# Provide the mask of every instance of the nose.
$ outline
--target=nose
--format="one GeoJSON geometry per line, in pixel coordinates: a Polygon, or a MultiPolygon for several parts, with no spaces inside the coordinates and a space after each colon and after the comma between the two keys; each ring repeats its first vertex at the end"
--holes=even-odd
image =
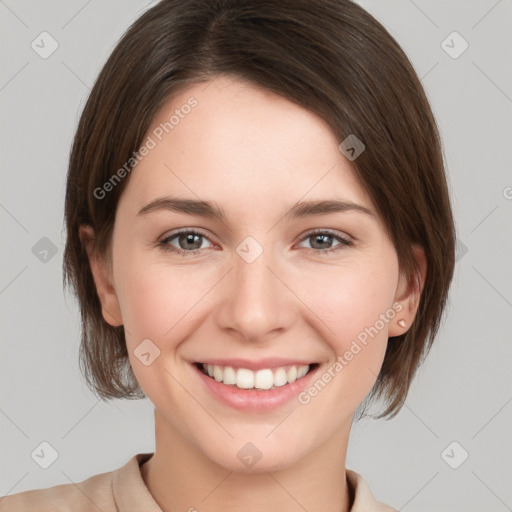
{"type": "MultiPolygon", "coordinates": [[[[231,331],[230,334],[252,343],[263,342],[283,334],[296,322],[299,309],[299,300],[292,291],[293,286],[286,282],[286,273],[275,257],[270,249],[264,249],[262,253],[253,261],[242,252],[234,254],[232,269],[224,280],[223,296],[217,310],[216,321],[219,329],[231,331]]],[[[256,250],[254,246],[249,245],[250,252],[256,250]]]]}

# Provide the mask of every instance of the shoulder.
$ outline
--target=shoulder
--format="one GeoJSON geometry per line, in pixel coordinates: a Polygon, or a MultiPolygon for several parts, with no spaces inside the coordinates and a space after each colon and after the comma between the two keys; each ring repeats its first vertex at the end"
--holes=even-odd
{"type": "Polygon", "coordinates": [[[351,470],[346,470],[347,480],[348,484],[353,496],[353,503],[350,512],[397,512],[395,509],[387,505],[376,500],[373,495],[365,479],[359,474],[351,470]]]}
{"type": "Polygon", "coordinates": [[[134,510],[142,510],[146,512],[162,512],[153,499],[143,480],[140,471],[140,466],[151,457],[154,453],[140,453],[133,456],[120,468],[92,476],[78,483],[63,484],[48,488],[31,490],[11,495],[0,497],[0,512],[31,512],[35,510],[39,512],[128,512],[134,510]]]}
{"type": "Polygon", "coordinates": [[[35,510],[39,512],[88,512],[92,511],[113,512],[117,511],[112,491],[112,477],[114,472],[112,471],[92,476],[82,482],[59,485],[43,489],[37,489],[6,496],[0,498],[0,512],[27,512],[35,510]]]}

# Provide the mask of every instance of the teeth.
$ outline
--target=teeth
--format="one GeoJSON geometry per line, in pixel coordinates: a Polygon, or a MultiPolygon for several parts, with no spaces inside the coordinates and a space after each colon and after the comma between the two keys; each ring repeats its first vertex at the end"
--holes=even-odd
{"type": "Polygon", "coordinates": [[[237,378],[235,370],[231,367],[225,367],[224,369],[223,382],[228,385],[235,385],[237,380],[237,378]]]}
{"type": "Polygon", "coordinates": [[[282,367],[275,369],[262,369],[255,372],[251,370],[243,368],[236,369],[229,366],[224,367],[216,365],[207,365],[203,364],[202,367],[207,374],[218,382],[222,382],[227,385],[235,386],[241,389],[253,389],[266,390],[292,383],[298,379],[304,377],[310,369],[310,365],[290,366],[286,368],[282,367]]]}
{"type": "Polygon", "coordinates": [[[298,375],[297,369],[295,366],[291,366],[287,372],[287,378],[288,382],[294,382],[297,378],[297,373],[298,375]]]}
{"type": "Polygon", "coordinates": [[[264,369],[256,372],[254,380],[254,388],[269,390],[274,384],[274,377],[271,369],[264,369]]]}
{"type": "Polygon", "coordinates": [[[219,382],[223,380],[223,372],[222,368],[218,366],[214,366],[214,369],[213,376],[216,381],[219,382]]]}
{"type": "Polygon", "coordinates": [[[297,379],[301,378],[305,376],[309,369],[309,365],[305,365],[298,368],[297,373],[297,379]]]}
{"type": "Polygon", "coordinates": [[[278,368],[274,374],[274,386],[281,386],[287,384],[287,374],[284,368],[278,368]]]}
{"type": "MultiPolygon", "coordinates": [[[[243,389],[250,389],[254,387],[254,383],[255,377],[254,373],[250,370],[241,368],[237,370],[236,377],[236,387],[243,389]]],[[[222,372],[222,368],[217,366],[216,368],[220,368],[222,372]]]]}

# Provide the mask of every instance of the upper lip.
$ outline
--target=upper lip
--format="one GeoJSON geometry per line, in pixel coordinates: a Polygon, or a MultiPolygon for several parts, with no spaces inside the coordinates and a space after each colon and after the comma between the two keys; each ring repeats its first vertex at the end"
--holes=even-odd
{"type": "Polygon", "coordinates": [[[221,358],[201,360],[197,362],[207,365],[230,366],[236,368],[244,368],[256,371],[262,369],[268,369],[294,365],[296,366],[311,365],[315,363],[311,361],[303,361],[295,359],[275,357],[273,358],[268,358],[257,360],[252,360],[240,358],[220,359],[221,358]]]}

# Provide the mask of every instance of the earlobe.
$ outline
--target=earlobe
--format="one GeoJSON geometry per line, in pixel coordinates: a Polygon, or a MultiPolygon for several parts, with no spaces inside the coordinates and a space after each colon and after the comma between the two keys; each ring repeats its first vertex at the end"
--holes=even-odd
{"type": "Polygon", "coordinates": [[[101,304],[103,317],[108,324],[115,327],[119,326],[123,324],[117,295],[105,262],[99,258],[94,249],[94,244],[95,236],[93,228],[87,225],[81,225],[79,228],[79,236],[83,246],[86,248],[87,254],[97,293],[101,304]]]}
{"type": "Polygon", "coordinates": [[[424,249],[420,245],[414,244],[412,248],[419,270],[409,281],[402,273],[400,276],[395,297],[395,304],[399,304],[401,307],[400,311],[390,325],[388,333],[390,337],[402,335],[409,329],[413,322],[418,309],[425,282],[427,267],[426,258],[424,249]]]}

